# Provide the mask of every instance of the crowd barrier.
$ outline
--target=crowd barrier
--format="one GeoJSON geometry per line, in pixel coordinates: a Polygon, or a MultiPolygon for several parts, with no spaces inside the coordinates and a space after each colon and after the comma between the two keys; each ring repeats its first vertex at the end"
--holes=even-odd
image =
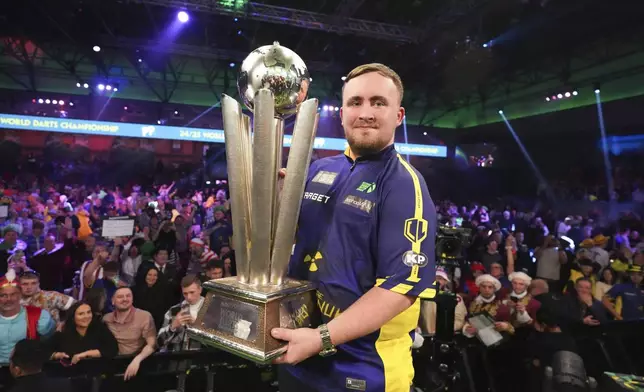
{"type": "MultiPolygon", "coordinates": [[[[429,338],[425,340],[425,345],[415,353],[414,364],[416,372],[416,384],[425,390],[443,390],[438,388],[441,382],[448,384],[453,383],[460,386],[454,390],[473,392],[481,392],[485,391],[500,392],[520,390],[526,392],[533,390],[524,388],[525,384],[535,386],[535,391],[540,390],[538,386],[543,380],[543,369],[535,369],[530,361],[519,362],[520,355],[517,351],[529,350],[530,339],[519,331],[512,339],[498,347],[487,348],[474,338],[468,338],[458,333],[455,337],[455,354],[459,359],[455,362],[459,380],[445,380],[441,373],[440,365],[434,359],[438,350],[433,346],[429,338]]],[[[581,324],[569,331],[575,341],[579,354],[583,359],[587,375],[601,381],[608,379],[602,376],[607,372],[643,375],[644,371],[644,319],[631,321],[613,321],[595,327],[591,327],[581,324]]]]}
{"type": "MultiPolygon", "coordinates": [[[[273,391],[277,390],[272,384],[274,373],[271,366],[257,365],[222,351],[207,348],[195,351],[156,353],[143,361],[135,380],[142,381],[148,391],[185,390],[185,381],[189,378],[190,390],[211,392],[234,390],[273,391]]],[[[644,359],[641,354],[644,350],[644,320],[611,322],[595,327],[580,326],[571,331],[575,339],[589,375],[599,380],[604,372],[635,374],[644,374],[644,359]]],[[[113,390],[113,385],[108,387],[110,381],[120,381],[133,356],[118,356],[110,359],[88,359],[71,366],[65,366],[61,363],[53,361],[46,364],[44,371],[51,377],[64,377],[74,380],[76,385],[83,385],[83,390],[94,392],[113,390]]],[[[495,362],[494,356],[476,340],[457,335],[455,349],[461,359],[459,367],[461,389],[469,392],[492,391],[500,392],[498,378],[504,376],[493,370],[495,366],[504,364],[495,362]],[[483,361],[473,359],[472,353],[479,354],[483,361]]],[[[440,373],[438,365],[431,360],[432,352],[431,339],[427,339],[423,348],[414,351],[417,384],[421,386],[440,373]]]]}

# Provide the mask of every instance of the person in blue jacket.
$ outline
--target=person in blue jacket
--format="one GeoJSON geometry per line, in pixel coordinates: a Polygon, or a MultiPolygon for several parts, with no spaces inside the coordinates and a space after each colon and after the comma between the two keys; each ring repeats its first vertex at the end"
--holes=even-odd
{"type": "Polygon", "coordinates": [[[423,176],[398,154],[394,146],[395,129],[402,123],[405,111],[401,104],[404,88],[399,76],[387,66],[380,64],[367,64],[355,68],[346,76],[342,97],[341,117],[348,145],[344,154],[318,160],[311,165],[303,198],[295,247],[289,266],[289,277],[313,281],[317,288],[317,303],[322,315],[322,324],[319,328],[273,329],[272,336],[288,342],[287,351],[275,360],[279,367],[280,391],[410,391],[413,375],[411,347],[420,312],[420,299],[432,299],[435,295],[435,237],[437,221],[435,209],[423,176]]]}
{"type": "Polygon", "coordinates": [[[603,298],[603,303],[606,308],[613,316],[617,320],[636,320],[644,318],[644,290],[642,286],[644,275],[642,267],[638,265],[632,265],[628,270],[629,282],[617,284],[612,287],[603,298]]]}

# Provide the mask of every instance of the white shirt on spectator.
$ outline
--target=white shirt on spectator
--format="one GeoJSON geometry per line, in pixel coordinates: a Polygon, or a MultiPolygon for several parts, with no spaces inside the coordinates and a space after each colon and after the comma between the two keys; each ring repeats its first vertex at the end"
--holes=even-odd
{"type": "Polygon", "coordinates": [[[593,254],[593,261],[599,264],[600,265],[602,269],[606,267],[610,264],[610,260],[609,253],[604,249],[600,247],[594,247],[590,249],[593,254]]]}

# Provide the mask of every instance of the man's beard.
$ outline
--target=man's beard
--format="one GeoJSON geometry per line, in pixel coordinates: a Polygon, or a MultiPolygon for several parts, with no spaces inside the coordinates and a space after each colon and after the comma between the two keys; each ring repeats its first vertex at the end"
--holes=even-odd
{"type": "Polygon", "coordinates": [[[374,154],[379,152],[383,150],[387,146],[388,142],[382,140],[376,137],[374,138],[362,138],[355,133],[359,133],[362,131],[359,129],[352,134],[345,130],[345,136],[352,152],[358,156],[362,156],[374,154]]]}

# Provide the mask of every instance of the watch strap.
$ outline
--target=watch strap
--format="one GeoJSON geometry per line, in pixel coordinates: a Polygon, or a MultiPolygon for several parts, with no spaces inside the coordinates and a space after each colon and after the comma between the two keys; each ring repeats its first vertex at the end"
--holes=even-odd
{"type": "Polygon", "coordinates": [[[323,356],[332,354],[336,352],[336,349],[331,340],[330,333],[326,324],[322,324],[317,328],[319,329],[322,342],[322,349],[320,353],[323,356]]]}

